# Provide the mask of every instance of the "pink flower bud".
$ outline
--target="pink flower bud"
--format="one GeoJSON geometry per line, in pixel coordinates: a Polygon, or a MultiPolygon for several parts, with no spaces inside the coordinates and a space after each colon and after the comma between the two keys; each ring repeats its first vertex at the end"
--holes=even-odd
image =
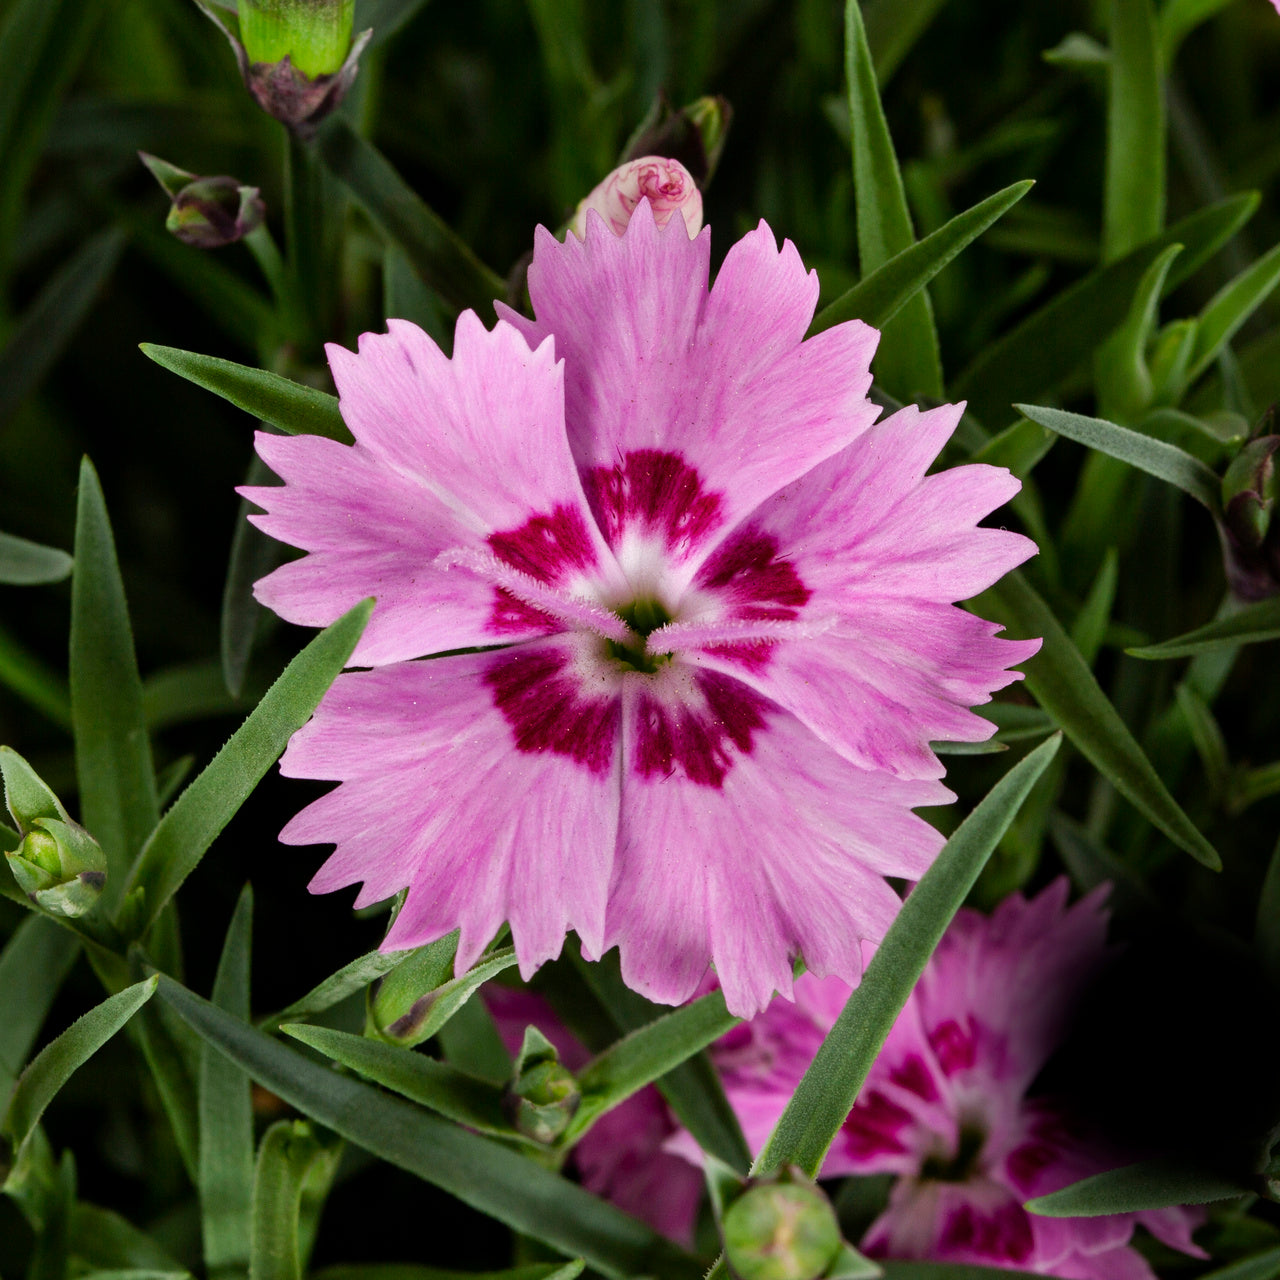
{"type": "Polygon", "coordinates": [[[569,227],[580,239],[584,237],[588,210],[594,210],[600,214],[616,235],[622,236],[641,198],[648,198],[658,227],[663,229],[677,210],[682,215],[689,237],[695,237],[702,226],[702,195],[689,171],[676,160],[655,156],[646,156],[628,162],[614,170],[580,203],[569,227]]]}

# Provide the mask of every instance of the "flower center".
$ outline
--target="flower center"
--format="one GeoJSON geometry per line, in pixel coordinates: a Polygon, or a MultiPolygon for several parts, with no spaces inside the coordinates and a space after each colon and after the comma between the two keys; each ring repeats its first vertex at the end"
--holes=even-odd
{"type": "Polygon", "coordinates": [[[672,621],[672,614],[654,597],[640,597],[613,610],[635,636],[635,641],[604,640],[607,655],[627,669],[652,674],[671,659],[671,653],[651,653],[647,646],[647,636],[672,621]]]}
{"type": "Polygon", "coordinates": [[[921,1169],[920,1179],[948,1182],[966,1182],[977,1173],[981,1155],[987,1135],[984,1129],[971,1123],[966,1123],[960,1128],[955,1153],[951,1155],[935,1152],[926,1159],[921,1169]]]}

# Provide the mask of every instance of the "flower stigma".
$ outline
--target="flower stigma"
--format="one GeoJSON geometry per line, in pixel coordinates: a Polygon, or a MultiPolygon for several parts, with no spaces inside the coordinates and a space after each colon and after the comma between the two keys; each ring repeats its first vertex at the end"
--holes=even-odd
{"type": "Polygon", "coordinates": [[[650,652],[648,648],[649,635],[672,621],[672,615],[656,598],[640,597],[613,610],[635,636],[634,642],[605,639],[605,649],[608,656],[626,669],[649,674],[655,673],[672,658],[672,652],[658,653],[650,652]]]}

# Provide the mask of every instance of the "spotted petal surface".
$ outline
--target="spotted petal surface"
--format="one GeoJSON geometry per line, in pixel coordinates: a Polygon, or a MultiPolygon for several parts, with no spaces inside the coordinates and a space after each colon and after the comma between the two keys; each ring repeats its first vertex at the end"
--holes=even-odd
{"type": "Polygon", "coordinates": [[[977,524],[1018,488],[1006,471],[980,466],[927,475],[960,410],[904,411],[881,423],[866,396],[876,332],[853,321],[805,341],[819,287],[794,248],[762,224],[732,247],[710,285],[708,230],[692,240],[675,221],[660,230],[644,200],[622,236],[589,215],[584,240],[538,234],[529,280],[535,320],[507,311],[490,332],[469,312],[460,317],[451,358],[406,321],[329,355],[353,447],[311,437],[259,436],[258,451],[285,483],[244,490],[263,510],[257,525],[306,553],[258,583],[258,597],[289,620],[321,626],[370,594],[378,603],[350,673],[339,679],[281,762],[288,775],[340,783],[285,828],[286,842],[336,846],[311,885],[319,892],[360,884],[359,904],[409,890],[385,946],[411,948],[460,928],[459,968],[471,963],[505,921],[526,976],[576,931],[589,958],[617,945],[625,980],[657,1002],[682,1002],[714,972],[733,1011],[750,1016],[791,986],[797,956],[813,974],[857,981],[863,943],[881,939],[901,901],[885,878],[919,878],[943,840],[913,809],[949,800],[930,741],[979,739],[993,730],[970,710],[1007,682],[1036,645],[995,639],[998,628],[955,607],[1035,550],[1025,537],[977,524]]]}

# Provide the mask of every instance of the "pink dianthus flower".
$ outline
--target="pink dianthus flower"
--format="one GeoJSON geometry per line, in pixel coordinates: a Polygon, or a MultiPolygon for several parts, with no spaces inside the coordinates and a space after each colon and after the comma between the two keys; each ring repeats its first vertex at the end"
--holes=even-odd
{"type": "Polygon", "coordinates": [[[470,966],[506,920],[525,976],[557,952],[573,928],[588,959],[617,944],[626,983],[662,1003],[687,1000],[713,964],[731,1010],[749,1016],[792,985],[792,958],[852,981],[860,971],[859,939],[880,939],[900,904],[885,876],[919,878],[942,839],[912,808],[950,800],[931,740],[984,740],[993,726],[968,709],[1010,681],[1038,643],[995,639],[999,627],[954,607],[1033,553],[1029,539],[976,523],[1019,488],[1007,470],[975,465],[924,475],[959,420],[959,406],[902,410],[881,423],[866,396],[877,333],[855,320],[804,341],[819,293],[816,276],[762,224],[733,247],[709,290],[709,234],[658,228],[644,200],[621,237],[591,214],[584,242],[539,231],[528,280],[536,321],[505,309],[491,332],[470,311],[459,317],[452,360],[407,321],[328,353],[353,447],[314,436],[257,436],[258,452],[286,483],[243,491],[264,509],[257,526],[309,553],[257,583],[258,599],[292,622],[323,626],[367,595],[379,602],[351,661],[370,670],[341,675],[281,760],[285,775],[342,782],[284,828],[286,844],[335,843],[312,891],[363,883],[357,906],[409,889],[384,948],[408,949],[459,928],[458,971],[470,966]]]}

